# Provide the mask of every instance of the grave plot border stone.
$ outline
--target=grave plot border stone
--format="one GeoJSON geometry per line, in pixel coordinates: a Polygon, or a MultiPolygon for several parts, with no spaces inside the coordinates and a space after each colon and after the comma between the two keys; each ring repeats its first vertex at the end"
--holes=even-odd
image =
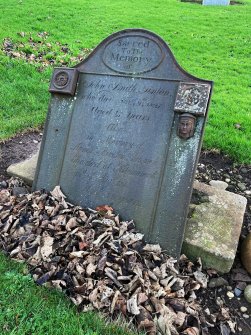
{"type": "Polygon", "coordinates": [[[200,79],[190,74],[180,67],[167,44],[158,35],[143,29],[127,29],[118,32],[103,40],[85,60],[73,68],[57,68],[53,75],[50,88],[52,95],[33,185],[33,190],[42,188],[50,190],[59,184],[70,201],[81,206],[94,208],[99,205],[108,204],[121,214],[124,219],[134,219],[138,230],[145,234],[146,241],[158,243],[172,255],[178,258],[182,245],[184,230],[196,167],[199,156],[212,89],[213,81],[200,79]]]}

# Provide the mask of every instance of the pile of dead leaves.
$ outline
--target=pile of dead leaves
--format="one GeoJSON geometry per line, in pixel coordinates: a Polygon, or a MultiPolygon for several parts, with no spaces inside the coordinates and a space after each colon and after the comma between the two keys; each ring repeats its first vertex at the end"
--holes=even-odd
{"type": "Polygon", "coordinates": [[[92,50],[87,48],[82,48],[77,52],[72,51],[69,45],[58,42],[51,43],[47,41],[48,36],[49,36],[48,32],[42,32],[34,36],[31,33],[19,32],[18,35],[21,36],[21,41],[19,40],[14,41],[14,40],[10,38],[6,38],[3,40],[2,47],[3,52],[8,56],[12,58],[21,59],[31,64],[38,65],[37,69],[41,71],[45,68],[51,65],[56,66],[71,66],[77,64],[87,57],[92,50]]]}
{"type": "Polygon", "coordinates": [[[20,186],[16,180],[10,180],[5,189],[0,190],[0,248],[8,253],[14,259],[25,261],[29,266],[34,279],[40,285],[52,286],[67,293],[72,301],[83,311],[94,309],[100,310],[112,316],[122,315],[127,319],[133,319],[138,328],[152,335],[157,334],[187,334],[192,335],[207,334],[207,328],[212,325],[196,299],[196,293],[201,287],[207,287],[207,277],[201,270],[201,264],[194,265],[183,256],[179,262],[163,253],[159,245],[146,244],[143,239],[143,235],[136,232],[133,221],[120,221],[119,216],[114,214],[112,208],[108,206],[101,206],[93,210],[89,208],[85,209],[69,204],[58,186],[51,193],[39,192],[15,195],[14,189],[20,186]]]}

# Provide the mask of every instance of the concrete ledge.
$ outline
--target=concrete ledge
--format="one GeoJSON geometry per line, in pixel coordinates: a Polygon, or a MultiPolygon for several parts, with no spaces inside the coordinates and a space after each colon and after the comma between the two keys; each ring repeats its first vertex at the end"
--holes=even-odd
{"type": "Polygon", "coordinates": [[[233,264],[241,231],[247,200],[245,197],[195,181],[194,186],[194,190],[201,193],[203,201],[199,204],[191,206],[190,216],[187,222],[182,252],[188,256],[192,260],[201,257],[203,266],[207,268],[213,268],[222,273],[229,272],[233,264]]]}
{"type": "Polygon", "coordinates": [[[7,173],[11,176],[19,177],[20,178],[24,180],[28,185],[32,186],[32,185],[34,178],[37,164],[38,156],[38,151],[36,154],[31,157],[31,158],[21,162],[14,164],[10,165],[7,170],[7,173]]]}
{"type": "MultiPolygon", "coordinates": [[[[192,261],[200,257],[205,268],[213,268],[220,272],[224,273],[229,272],[233,264],[237,248],[246,206],[247,201],[245,197],[226,191],[222,187],[216,183],[212,184],[218,187],[206,185],[197,181],[194,184],[194,191],[198,201],[194,204],[190,204],[190,214],[188,218],[184,239],[182,252],[188,256],[192,261]]],[[[38,157],[38,152],[30,159],[17,164],[12,165],[7,169],[8,174],[21,178],[31,186],[33,181],[38,157]]]]}

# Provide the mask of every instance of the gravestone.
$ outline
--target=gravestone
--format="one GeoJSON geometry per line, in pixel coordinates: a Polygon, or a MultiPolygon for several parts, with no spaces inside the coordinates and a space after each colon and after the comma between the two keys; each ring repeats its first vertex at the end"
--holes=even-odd
{"type": "Polygon", "coordinates": [[[217,5],[226,6],[230,4],[230,0],[203,0],[202,3],[202,4],[207,6],[212,5],[217,5]]]}
{"type": "Polygon", "coordinates": [[[195,171],[201,145],[211,91],[212,82],[196,78],[185,71],[179,66],[167,44],[157,34],[141,29],[128,29],[113,34],[100,43],[93,53],[74,68],[55,68],[50,85],[52,95],[39,157],[33,188],[50,190],[59,184],[71,203],[94,208],[99,205],[108,204],[121,214],[123,219],[134,219],[138,230],[145,234],[146,241],[158,243],[173,256],[179,256],[182,243],[185,224],[195,171]]]}

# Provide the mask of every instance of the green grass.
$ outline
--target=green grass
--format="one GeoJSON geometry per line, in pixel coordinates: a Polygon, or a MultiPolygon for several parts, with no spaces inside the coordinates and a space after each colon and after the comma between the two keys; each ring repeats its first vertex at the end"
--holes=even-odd
{"type": "Polygon", "coordinates": [[[1,284],[0,297],[0,334],[17,335],[131,335],[136,334],[123,327],[118,326],[118,322],[112,323],[108,323],[97,314],[92,312],[84,313],[78,313],[76,308],[63,294],[54,290],[36,286],[31,277],[27,273],[26,267],[22,264],[11,261],[0,253],[0,280],[1,284]]]}
{"type": "MultiPolygon", "coordinates": [[[[0,36],[1,40],[7,37],[11,38],[15,42],[23,42],[28,43],[29,33],[37,40],[41,40],[36,33],[47,31],[48,35],[46,42],[52,44],[51,53],[59,60],[57,42],[68,44],[72,55],[77,56],[83,48],[93,48],[104,38],[115,31],[129,27],[140,27],[152,30],[168,42],[181,66],[193,75],[214,81],[215,83],[209,117],[204,140],[204,148],[216,148],[228,154],[238,162],[251,163],[251,152],[250,71],[251,63],[249,55],[251,30],[250,26],[251,8],[251,0],[243,0],[244,5],[230,6],[202,6],[198,4],[181,2],[177,0],[140,0],[136,1],[130,0],[98,0],[76,0],[72,1],[60,0],[51,1],[21,0],[0,1],[0,36]],[[28,36],[22,37],[16,33],[25,32],[28,36]],[[240,128],[235,127],[236,123],[240,124],[240,128]]],[[[46,115],[49,98],[48,87],[52,70],[51,66],[43,72],[38,72],[38,67],[21,60],[11,59],[1,52],[0,79],[2,88],[0,97],[1,119],[0,140],[9,137],[20,131],[30,127],[35,127],[43,123],[46,115]]],[[[32,52],[27,45],[23,48],[27,53],[32,52]]],[[[51,55],[46,54],[45,58],[49,59],[51,55]]]]}

